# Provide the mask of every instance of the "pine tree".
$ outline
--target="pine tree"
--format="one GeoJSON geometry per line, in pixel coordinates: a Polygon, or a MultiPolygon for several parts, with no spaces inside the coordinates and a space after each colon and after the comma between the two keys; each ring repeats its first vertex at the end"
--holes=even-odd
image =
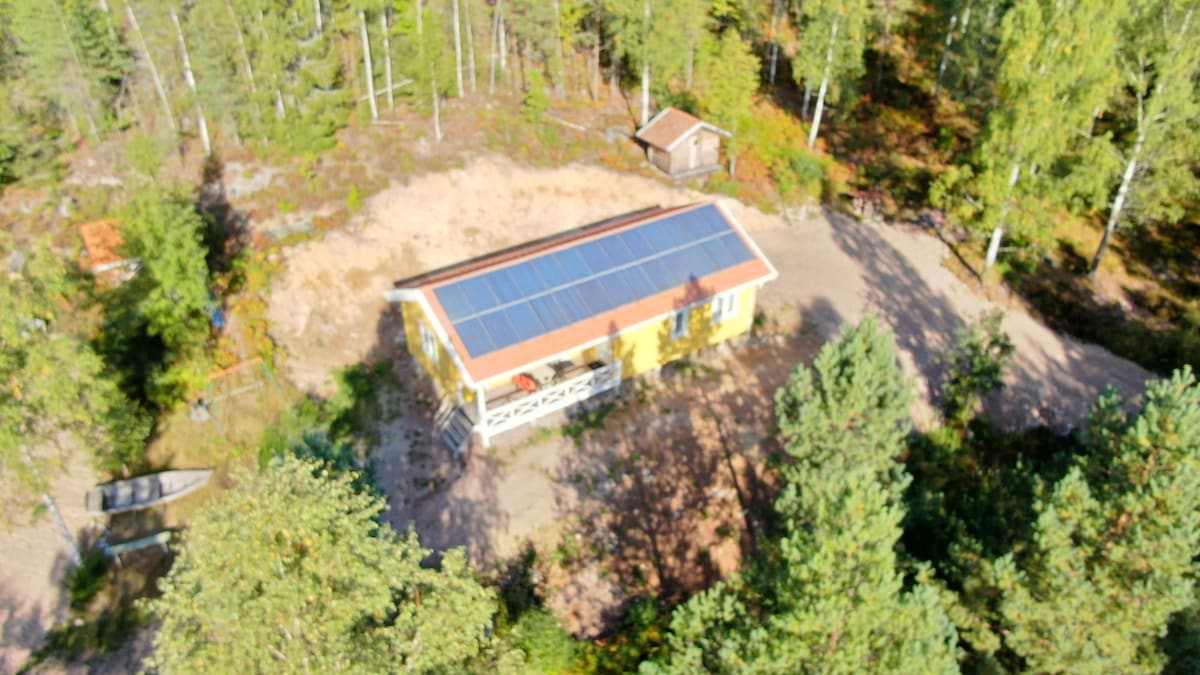
{"type": "Polygon", "coordinates": [[[138,261],[138,274],[106,295],[107,321],[101,340],[101,351],[123,376],[123,387],[133,398],[161,407],[169,407],[191,392],[207,371],[204,350],[208,337],[208,310],[211,303],[206,251],[203,245],[204,223],[190,199],[169,191],[147,186],[134,195],[123,220],[124,256],[138,261]]]}
{"type": "Polygon", "coordinates": [[[1172,615],[1194,603],[1194,561],[1200,553],[1200,386],[1186,367],[1168,379],[1149,384],[1141,413],[1129,419],[1124,402],[1111,392],[1099,400],[1089,426],[1089,453],[1040,504],[1032,548],[1026,553],[1014,553],[996,562],[994,575],[1003,594],[1001,609],[1006,626],[1004,643],[1023,658],[1030,669],[1042,672],[1159,672],[1166,662],[1157,642],[1165,633],[1172,615]]]}
{"type": "Polygon", "coordinates": [[[800,366],[775,396],[780,430],[792,463],[784,468],[785,488],[775,504],[787,531],[779,546],[780,565],[757,586],[738,578],[700,595],[678,610],[672,622],[672,660],[668,668],[678,672],[798,672],[821,671],[952,672],[957,669],[956,630],[941,608],[937,590],[927,582],[928,571],[921,567],[915,584],[908,591],[895,550],[904,510],[900,499],[909,479],[898,460],[907,426],[911,398],[889,337],[870,317],[857,326],[843,328],[840,340],[823,348],[811,369],[800,366]]]}
{"type": "Polygon", "coordinates": [[[420,547],[415,534],[400,536],[376,519],[386,506],[381,498],[355,490],[352,472],[334,473],[319,460],[280,458],[260,472],[239,471],[235,488],[217,497],[191,520],[180,552],[168,575],[160,582],[161,596],[149,605],[162,624],[155,638],[157,668],[170,672],[232,672],[269,667],[276,672],[447,672],[459,669],[487,645],[495,597],[475,580],[461,550],[445,554],[438,569],[421,565],[430,552],[420,547]]]}

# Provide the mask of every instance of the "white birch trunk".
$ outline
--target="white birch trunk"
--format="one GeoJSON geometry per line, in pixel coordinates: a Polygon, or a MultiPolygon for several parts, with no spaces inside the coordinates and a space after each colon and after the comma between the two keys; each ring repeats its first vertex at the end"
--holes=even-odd
{"type": "Polygon", "coordinates": [[[778,40],[779,10],[779,4],[778,0],[774,0],[772,7],[771,40],[769,74],[769,85],[774,86],[776,78],[779,44],[778,40]]]}
{"type": "Polygon", "coordinates": [[[650,98],[649,94],[650,76],[649,64],[645,61],[642,68],[641,83],[641,126],[645,126],[649,120],[649,114],[650,98]]]}
{"type": "Polygon", "coordinates": [[[1106,226],[1105,232],[1094,256],[1089,269],[1089,276],[1094,277],[1098,270],[1102,258],[1119,223],[1122,212],[1139,163],[1140,155],[1143,149],[1146,135],[1143,128],[1139,133],[1134,149],[1125,168],[1119,188],[1110,209],[1110,214],[1106,226]]]}
{"type": "Polygon", "coordinates": [[[149,66],[156,91],[166,114],[169,125],[172,130],[176,132],[178,128],[160,76],[152,57],[131,4],[126,4],[126,13],[131,25],[141,44],[142,51],[149,66]]]}
{"type": "Polygon", "coordinates": [[[997,225],[992,232],[985,257],[985,275],[995,264],[998,254],[1004,231],[1003,226],[997,225]]]}
{"type": "Polygon", "coordinates": [[[476,80],[476,66],[475,49],[473,40],[472,19],[472,13],[470,9],[470,0],[466,0],[466,8],[464,25],[467,44],[468,68],[470,92],[474,95],[477,91],[476,80]]]}
{"type": "Polygon", "coordinates": [[[88,93],[82,65],[73,40],[70,36],[57,4],[55,4],[54,9],[74,63],[76,74],[78,78],[75,89],[75,93],[78,97],[94,141],[100,142],[98,129],[92,112],[95,105],[88,93]]]}
{"type": "Polygon", "coordinates": [[[183,32],[175,10],[173,8],[168,12],[174,25],[181,52],[181,60],[186,82],[195,100],[198,129],[206,158],[212,155],[212,148],[204,112],[201,104],[197,86],[191,66],[183,32]]]}
{"type": "Polygon", "coordinates": [[[1007,217],[1009,201],[1012,189],[1019,182],[1021,162],[1015,162],[1010,174],[1009,187],[1009,192],[1006,196],[999,223],[993,230],[985,256],[984,277],[980,280],[986,279],[986,275],[995,264],[1004,232],[1004,223],[1007,217]]]}
{"type": "Polygon", "coordinates": [[[839,19],[835,18],[831,30],[831,34],[827,52],[827,56],[821,84],[819,88],[813,120],[808,140],[808,146],[811,150],[815,145],[823,112],[824,102],[828,87],[828,82],[830,78],[839,24],[839,19]]]}
{"type": "Polygon", "coordinates": [[[498,66],[499,18],[499,1],[492,10],[492,20],[490,32],[489,67],[489,96],[494,96],[495,92],[496,71],[498,66]]]}
{"type": "Polygon", "coordinates": [[[230,1],[226,0],[225,4],[235,31],[235,37],[238,44],[240,56],[252,96],[256,122],[261,125],[262,121],[262,113],[258,98],[258,93],[253,68],[249,58],[239,20],[237,15],[230,1]]]}
{"type": "Polygon", "coordinates": [[[443,137],[440,125],[440,103],[437,89],[436,78],[431,64],[431,84],[433,112],[433,118],[435,137],[435,142],[440,143],[443,137]]]}
{"type": "Polygon", "coordinates": [[[553,10],[555,14],[555,55],[556,59],[555,92],[557,97],[562,98],[565,94],[565,70],[566,70],[564,53],[562,47],[563,40],[561,22],[561,8],[559,0],[553,0],[553,10]]]}
{"type": "Polygon", "coordinates": [[[323,31],[323,24],[321,0],[313,0],[315,25],[316,32],[319,36],[323,31]]]}
{"type": "Polygon", "coordinates": [[[649,120],[649,116],[650,96],[649,92],[650,84],[650,70],[648,60],[648,52],[649,34],[651,14],[651,9],[649,0],[644,3],[644,13],[645,23],[643,35],[643,51],[641,81],[642,88],[641,95],[641,126],[645,126],[649,120]]]}
{"type": "Polygon", "coordinates": [[[373,70],[371,58],[369,41],[365,17],[365,11],[359,10],[360,26],[360,37],[362,44],[365,79],[370,112],[372,120],[378,119],[378,110],[373,80],[373,70]]]}
{"type": "Polygon", "coordinates": [[[933,94],[936,99],[940,91],[941,82],[947,65],[949,55],[953,42],[954,31],[957,21],[957,14],[951,17],[945,41],[943,53],[941,57],[935,82],[935,88],[933,94]]]}
{"type": "Polygon", "coordinates": [[[460,23],[459,0],[452,0],[452,13],[454,45],[455,52],[456,88],[457,95],[460,99],[464,96],[462,52],[460,23]]]}
{"type": "Polygon", "coordinates": [[[393,77],[392,76],[392,61],[390,49],[389,24],[387,18],[387,9],[381,10],[380,20],[381,24],[384,55],[386,98],[388,105],[389,111],[394,111],[393,77]]]}

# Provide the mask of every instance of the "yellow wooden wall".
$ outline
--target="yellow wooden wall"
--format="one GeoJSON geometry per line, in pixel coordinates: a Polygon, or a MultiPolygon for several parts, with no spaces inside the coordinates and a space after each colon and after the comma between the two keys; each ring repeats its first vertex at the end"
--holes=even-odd
{"type": "Polygon", "coordinates": [[[755,287],[748,287],[740,291],[737,314],[717,324],[712,323],[711,305],[707,302],[691,308],[689,315],[689,328],[687,336],[675,339],[671,337],[673,317],[649,323],[631,331],[627,331],[615,339],[613,350],[614,356],[622,360],[622,375],[627,378],[647,372],[706,347],[711,346],[748,332],[752,326],[756,295],[755,287]]]}
{"type": "MultiPolygon", "coordinates": [[[[402,302],[402,311],[405,335],[409,353],[431,377],[443,392],[453,397],[462,378],[453,359],[438,339],[438,358],[436,364],[423,352],[419,326],[423,322],[427,329],[436,336],[433,325],[426,316],[419,303],[413,302],[402,302]]],[[[464,390],[464,396],[469,396],[471,392],[464,390]]]]}
{"type": "MultiPolygon", "coordinates": [[[[756,288],[748,287],[739,292],[737,314],[717,324],[712,323],[711,305],[706,302],[690,309],[688,335],[680,338],[671,338],[672,317],[649,323],[623,333],[614,340],[612,354],[623,361],[622,376],[628,378],[647,372],[702,349],[747,333],[752,325],[756,299],[756,288]]],[[[435,365],[422,350],[419,326],[423,321],[432,333],[432,327],[418,303],[404,302],[402,306],[404,326],[409,352],[446,394],[454,395],[462,378],[453,360],[438,340],[439,357],[435,365]]],[[[562,357],[576,362],[596,359],[600,350],[596,346],[562,357]]],[[[510,382],[511,375],[484,382],[488,389],[510,382]]],[[[469,401],[472,393],[464,387],[464,395],[469,401]]]]}

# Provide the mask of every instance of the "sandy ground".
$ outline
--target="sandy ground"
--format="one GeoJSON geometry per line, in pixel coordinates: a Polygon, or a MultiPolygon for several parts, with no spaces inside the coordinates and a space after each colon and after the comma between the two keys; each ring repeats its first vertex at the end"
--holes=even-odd
{"type": "Polygon", "coordinates": [[[548,171],[519,166],[506,159],[494,156],[476,160],[465,168],[421,176],[404,185],[396,185],[370,198],[347,232],[333,232],[316,241],[297,246],[286,253],[286,268],[273,285],[269,315],[272,335],[289,353],[287,376],[301,389],[326,394],[332,387],[331,372],[359,362],[392,340],[394,325],[380,325],[385,305],[382,295],[397,280],[525,241],[655,204],[667,205],[690,202],[700,196],[636,176],[623,176],[597,167],[573,166],[548,171]]]}
{"type": "MultiPolygon", "coordinates": [[[[378,455],[397,526],[415,525],[425,544],[438,549],[462,545],[484,567],[511,557],[530,540],[545,549],[580,535],[604,548],[560,562],[549,571],[564,577],[549,602],[578,634],[594,634],[624,594],[611,580],[636,577],[659,592],[690,592],[732,569],[753,525],[746,515],[756,479],[749,467],[724,460],[767,444],[772,394],[795,363],[806,359],[844,323],[874,312],[894,331],[901,361],[919,395],[913,413],[919,427],[932,420],[940,368],[936,356],[953,343],[955,331],[994,305],[943,267],[949,249],[934,237],[900,226],[861,223],[827,211],[772,216],[731,201],[725,202],[780,270],[780,278],[763,290],[760,305],[772,320],[772,334],[734,352],[706,357],[720,372],[701,385],[663,382],[652,398],[613,416],[603,431],[578,442],[556,436],[530,445],[517,434],[444,474],[445,486],[413,492],[407,453],[417,446],[436,457],[441,450],[427,441],[414,445],[407,428],[401,441],[384,443],[378,455]],[[694,393],[702,389],[713,394],[701,403],[694,393]]],[[[580,165],[542,171],[496,157],[483,157],[458,170],[419,177],[374,196],[351,229],[292,249],[271,296],[272,335],[290,354],[288,375],[303,389],[324,395],[331,390],[330,372],[369,359],[404,355],[397,347],[398,318],[387,310],[381,294],[396,280],[524,241],[654,204],[668,206],[695,201],[703,195],[659,181],[580,165]]],[[[1080,423],[1093,397],[1110,382],[1135,395],[1148,375],[1143,369],[1102,349],[1058,335],[1018,309],[1007,308],[1004,323],[1017,348],[1006,389],[988,403],[988,414],[1010,429],[1044,422],[1064,427],[1080,423]]]]}
{"type": "MultiPolygon", "coordinates": [[[[38,648],[46,632],[68,616],[68,600],[63,582],[70,566],[69,554],[52,520],[47,515],[32,524],[0,532],[0,631],[0,673],[16,672],[30,654],[38,648]]],[[[73,532],[79,532],[88,526],[90,519],[84,508],[86,491],[95,484],[95,476],[88,468],[87,458],[78,457],[72,464],[72,469],[53,484],[50,492],[55,499],[67,525],[73,532]]]]}

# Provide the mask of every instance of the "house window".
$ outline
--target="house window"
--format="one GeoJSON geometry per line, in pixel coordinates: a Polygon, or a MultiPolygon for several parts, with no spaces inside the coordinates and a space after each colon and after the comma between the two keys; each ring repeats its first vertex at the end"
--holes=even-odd
{"type": "Polygon", "coordinates": [[[711,303],[712,322],[715,324],[723,322],[736,316],[738,311],[738,293],[734,291],[715,296],[711,303]]]}
{"type": "Polygon", "coordinates": [[[419,330],[422,350],[432,363],[437,363],[439,353],[437,340],[433,333],[428,329],[424,323],[419,323],[419,330]]]}
{"type": "Polygon", "coordinates": [[[677,339],[688,336],[688,326],[689,312],[686,308],[678,311],[673,315],[671,329],[671,339],[677,339]]]}

